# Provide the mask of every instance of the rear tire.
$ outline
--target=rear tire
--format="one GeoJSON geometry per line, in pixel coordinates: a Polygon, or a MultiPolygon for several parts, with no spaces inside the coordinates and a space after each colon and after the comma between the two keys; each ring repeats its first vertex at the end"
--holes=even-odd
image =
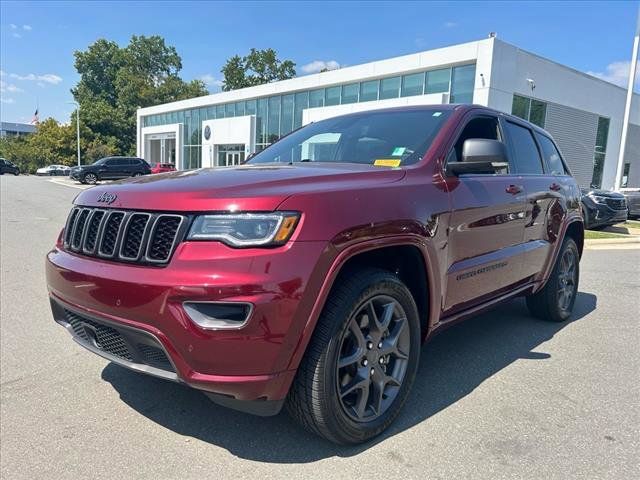
{"type": "Polygon", "coordinates": [[[526,302],[531,314],[540,319],[556,322],[562,322],[568,319],[572,312],[577,294],[579,279],[579,252],[575,242],[572,238],[566,237],[563,243],[548,281],[542,289],[526,298],[526,302]]]}
{"type": "Polygon", "coordinates": [[[416,304],[409,290],[395,275],[384,270],[369,268],[345,274],[330,293],[288,396],[286,406],[291,416],[307,429],[333,442],[341,444],[354,444],[363,442],[380,434],[391,424],[401,410],[414,380],[419,360],[421,329],[416,304]]]}

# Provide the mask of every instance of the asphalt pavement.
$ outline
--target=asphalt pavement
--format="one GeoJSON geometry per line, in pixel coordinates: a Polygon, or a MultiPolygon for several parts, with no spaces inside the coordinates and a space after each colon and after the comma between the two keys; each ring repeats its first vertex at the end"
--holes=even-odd
{"type": "Polygon", "coordinates": [[[130,372],[82,349],[51,319],[44,277],[44,258],[62,227],[78,189],[51,182],[48,178],[1,176],[0,421],[0,478],[5,479],[127,478],[154,479],[252,478],[483,479],[624,479],[640,477],[640,248],[586,250],[581,265],[581,282],[574,314],[565,324],[551,324],[532,319],[520,299],[448,330],[423,347],[419,372],[412,393],[400,417],[382,437],[359,447],[338,447],[303,431],[285,413],[269,418],[254,417],[214,405],[201,393],[172,383],[130,372]]]}

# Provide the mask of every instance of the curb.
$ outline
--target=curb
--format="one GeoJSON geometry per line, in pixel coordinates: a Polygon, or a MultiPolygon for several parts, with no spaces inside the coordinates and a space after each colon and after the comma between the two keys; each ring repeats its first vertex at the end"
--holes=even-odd
{"type": "Polygon", "coordinates": [[[614,238],[592,239],[584,239],[584,245],[587,246],[601,245],[612,244],[629,244],[640,243],[640,237],[633,237],[631,238],[614,238]]]}

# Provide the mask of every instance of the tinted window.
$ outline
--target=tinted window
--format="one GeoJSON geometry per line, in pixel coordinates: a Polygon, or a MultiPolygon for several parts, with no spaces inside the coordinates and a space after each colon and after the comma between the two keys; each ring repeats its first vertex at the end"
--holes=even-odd
{"type": "Polygon", "coordinates": [[[543,173],[542,165],[538,150],[530,130],[526,128],[507,121],[506,126],[507,133],[509,137],[512,148],[516,172],[522,174],[539,174],[543,173]]]}
{"type": "Polygon", "coordinates": [[[372,164],[384,166],[402,166],[415,163],[423,157],[436,134],[449,116],[451,112],[434,109],[422,109],[390,112],[379,111],[366,112],[328,119],[310,124],[295,132],[253,157],[248,163],[255,164],[264,163],[309,161],[372,164]]]}
{"type": "Polygon", "coordinates": [[[117,166],[128,165],[129,163],[128,159],[124,158],[114,158],[109,160],[107,163],[110,166],[117,166]]]}
{"type": "Polygon", "coordinates": [[[540,144],[543,156],[552,175],[564,175],[566,173],[560,154],[551,139],[536,132],[536,137],[540,144]]]}

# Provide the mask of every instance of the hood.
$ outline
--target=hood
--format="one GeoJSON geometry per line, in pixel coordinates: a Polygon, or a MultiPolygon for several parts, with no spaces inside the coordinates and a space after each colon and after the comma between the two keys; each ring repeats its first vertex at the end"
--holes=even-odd
{"type": "Polygon", "coordinates": [[[593,189],[582,189],[582,195],[595,195],[610,198],[621,199],[625,196],[620,193],[607,190],[593,189]]]}
{"type": "Polygon", "coordinates": [[[288,197],[298,193],[316,192],[320,194],[334,191],[398,181],[404,177],[405,170],[356,164],[307,163],[292,165],[250,165],[174,172],[138,177],[88,189],[79,194],[73,202],[78,205],[160,211],[273,211],[288,197]]]}

